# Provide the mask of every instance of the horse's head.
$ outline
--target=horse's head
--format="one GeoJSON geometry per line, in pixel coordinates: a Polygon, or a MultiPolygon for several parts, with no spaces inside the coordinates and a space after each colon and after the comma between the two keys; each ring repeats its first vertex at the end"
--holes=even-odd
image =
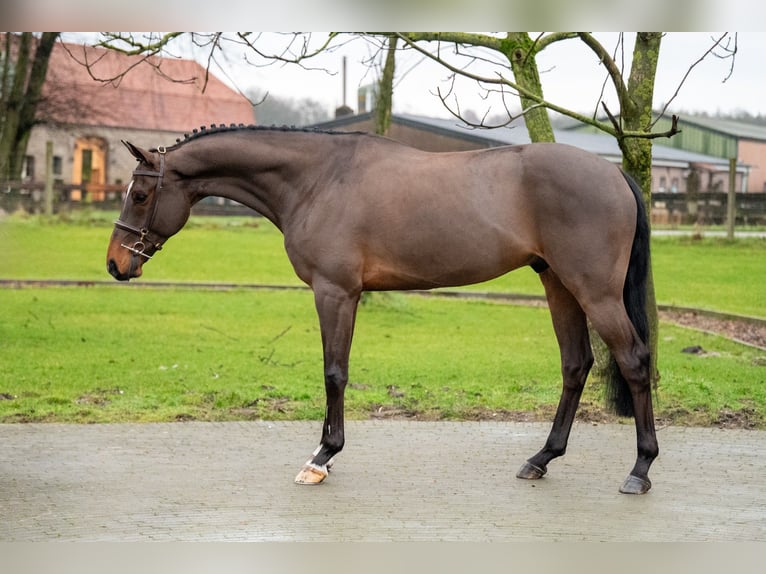
{"type": "Polygon", "coordinates": [[[177,176],[166,164],[166,149],[162,147],[148,151],[123,141],[131,153],[139,162],[126,191],[123,206],[111,237],[107,253],[107,268],[110,274],[120,281],[141,276],[143,263],[161,248],[165,241],[181,229],[189,217],[191,204],[180,186],[177,176]]]}

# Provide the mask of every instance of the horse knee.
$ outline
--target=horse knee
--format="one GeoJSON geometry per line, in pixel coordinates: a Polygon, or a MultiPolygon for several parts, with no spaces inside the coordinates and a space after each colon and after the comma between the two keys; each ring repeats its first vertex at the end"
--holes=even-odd
{"type": "Polygon", "coordinates": [[[339,366],[330,366],[325,369],[324,373],[325,385],[328,395],[333,394],[342,393],[347,383],[348,377],[347,372],[339,366]]]}

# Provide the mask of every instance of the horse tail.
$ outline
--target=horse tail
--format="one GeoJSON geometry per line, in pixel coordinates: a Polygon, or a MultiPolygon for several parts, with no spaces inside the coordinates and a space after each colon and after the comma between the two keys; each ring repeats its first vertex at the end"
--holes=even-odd
{"type": "MultiPolygon", "coordinates": [[[[628,268],[623,290],[623,300],[629,318],[642,342],[649,344],[649,324],[646,308],[646,297],[650,255],[650,230],[641,188],[629,174],[622,172],[634,196],[637,205],[636,228],[632,244],[628,268]]],[[[608,407],[620,416],[634,416],[633,403],[627,382],[622,375],[614,357],[610,354],[609,364],[607,365],[606,398],[608,407]]]]}

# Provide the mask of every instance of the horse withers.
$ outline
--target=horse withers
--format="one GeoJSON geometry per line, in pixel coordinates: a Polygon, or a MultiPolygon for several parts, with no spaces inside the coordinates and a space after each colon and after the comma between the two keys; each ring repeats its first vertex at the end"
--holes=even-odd
{"type": "Polygon", "coordinates": [[[137,161],[107,252],[107,269],[118,281],[139,277],[146,262],[185,224],[193,204],[210,195],[228,198],[248,206],[273,222],[283,232],[286,251],[297,275],[313,290],[323,346],[326,413],[319,446],[295,478],[298,484],[317,484],[325,480],[334,457],[344,446],[344,393],[348,378],[349,356],[358,302],[363,291],[428,289],[479,283],[523,266],[533,266],[543,283],[560,351],[563,389],[552,427],[544,447],[521,466],[518,478],[540,479],[551,460],[564,454],[580,397],[593,361],[587,320],[607,344],[615,367],[608,383],[608,402],[618,414],[635,417],[638,459],[620,489],[624,493],[645,493],[652,487],[647,473],[658,452],[651,399],[647,320],[644,303],[649,256],[649,230],[640,190],[618,167],[595,155],[567,145],[543,143],[450,153],[428,153],[375,135],[247,126],[213,126],[195,131],[172,146],[146,149],[124,142],[137,161]]]}

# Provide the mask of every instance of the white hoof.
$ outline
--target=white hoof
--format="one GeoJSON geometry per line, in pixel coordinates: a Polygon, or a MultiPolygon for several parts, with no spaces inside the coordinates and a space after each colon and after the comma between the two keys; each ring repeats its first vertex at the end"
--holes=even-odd
{"type": "Polygon", "coordinates": [[[328,471],[327,466],[320,466],[310,463],[306,463],[298,474],[295,479],[295,484],[308,485],[317,485],[323,482],[328,475],[328,471]]]}

